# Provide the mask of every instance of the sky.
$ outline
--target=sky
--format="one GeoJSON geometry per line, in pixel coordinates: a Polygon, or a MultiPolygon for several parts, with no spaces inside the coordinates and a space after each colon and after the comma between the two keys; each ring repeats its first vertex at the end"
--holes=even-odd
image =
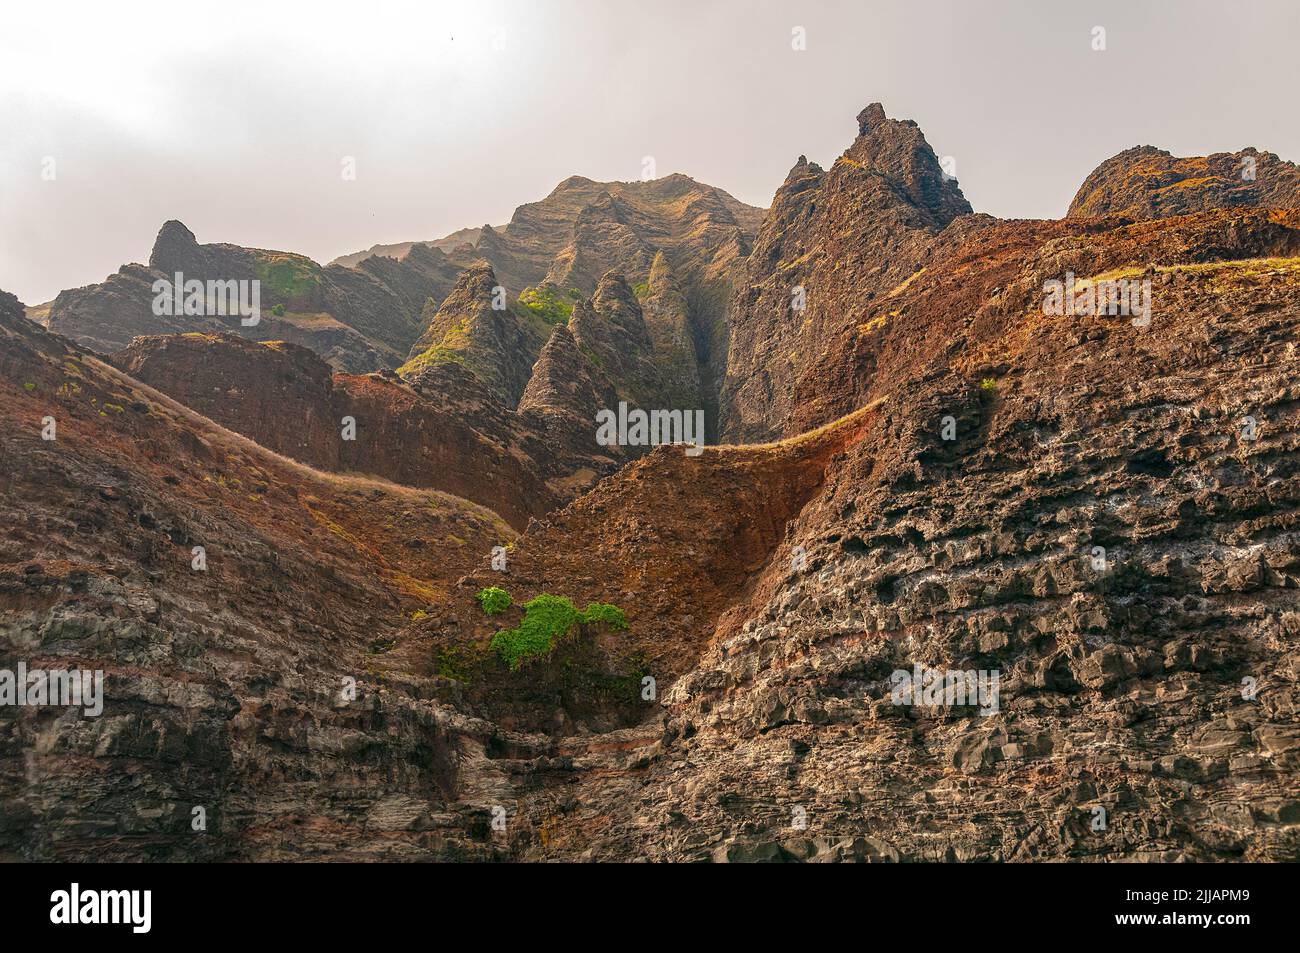
{"type": "Polygon", "coordinates": [[[1088,171],[1124,148],[1149,143],[1183,156],[1256,147],[1299,161],[1300,5],[1296,0],[1073,0],[895,0],[517,0],[164,3],[42,2],[0,11],[0,286],[31,305],[104,278],[127,261],[145,261],[162,222],[181,219],[200,240],[301,252],[321,262],[380,243],[436,238],[462,227],[507,222],[516,205],[540,199],[571,174],[599,180],[637,180],[650,156],[657,176],[680,171],[764,207],[800,154],[827,167],[852,141],[860,108],[879,100],[890,117],[916,119],[938,156],[951,156],[961,188],[976,210],[1004,217],[1060,217],[1088,171]],[[1094,49],[1097,26],[1105,30],[1105,50],[1094,49]]]}

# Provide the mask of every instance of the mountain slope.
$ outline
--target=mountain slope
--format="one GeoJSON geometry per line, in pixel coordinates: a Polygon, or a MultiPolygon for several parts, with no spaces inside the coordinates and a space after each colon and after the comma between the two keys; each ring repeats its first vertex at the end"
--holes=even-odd
{"type": "MultiPolygon", "coordinates": [[[[1296,861],[1300,852],[1300,209],[1280,208],[1272,187],[1239,206],[1210,182],[1186,215],[1084,214],[1057,221],[1002,221],[972,213],[916,128],[871,105],[859,117],[858,138],[829,171],[800,160],[783,185],[748,258],[675,256],[653,242],[632,194],[571,180],[576,199],[525,213],[543,230],[571,203],[574,227],[548,262],[585,281],[615,258],[649,272],[602,271],[591,289],[545,284],[484,314],[488,283],[545,257],[477,264],[429,319],[424,362],[406,377],[333,375],[289,346],[168,338],[136,343],[116,360],[293,453],[331,441],[335,400],[365,397],[358,424],[388,416],[386,461],[437,451],[454,424],[497,444],[564,501],[516,533],[465,500],[296,465],[234,434],[26,321],[16,300],[0,297],[0,409],[18,426],[3,433],[0,650],[5,658],[94,662],[110,672],[104,719],[0,709],[0,851],[35,858],[458,859],[673,861],[1296,861]],[[680,334],[690,334],[700,389],[709,390],[719,342],[730,343],[719,420],[743,444],[596,455],[588,416],[603,402],[691,382],[668,373],[680,334]],[[899,694],[899,679],[921,668],[983,679],[984,699],[899,694]],[[150,364],[150,351],[191,348],[212,376],[150,364]],[[495,321],[550,327],[522,346],[487,334],[495,321]],[[189,809],[211,802],[221,823],[202,840],[188,832],[189,809]],[[258,419],[278,404],[304,427],[300,436],[258,419]],[[334,703],[342,677],[361,671],[358,704],[334,703]],[[190,545],[202,542],[217,578],[189,570],[190,545]],[[1056,283],[1070,283],[1070,308],[1051,306],[1056,283]],[[47,415],[59,419],[59,441],[39,439],[47,415]]],[[[479,234],[484,258],[509,250],[514,224],[479,234]]],[[[434,465],[470,482],[478,467],[469,453],[434,465]]],[[[485,489],[517,477],[483,467],[485,489]]]]}
{"type": "Polygon", "coordinates": [[[452,581],[510,534],[494,514],[445,494],[396,487],[378,480],[322,474],[286,460],[206,420],[31,324],[12,295],[0,295],[0,406],[15,425],[0,433],[5,463],[0,498],[6,517],[0,543],[0,667],[81,667],[105,672],[103,717],[83,719],[58,708],[5,706],[0,712],[0,855],[47,860],[186,860],[438,856],[461,859],[499,854],[486,837],[473,834],[485,813],[458,805],[465,767],[489,741],[482,728],[371,675],[373,660],[412,615],[443,599],[452,581]],[[204,810],[206,833],[192,829],[196,806],[204,810]],[[55,440],[41,439],[45,418],[56,421],[55,440]],[[195,546],[204,547],[206,569],[194,570],[195,546]],[[356,700],[342,700],[347,678],[357,683],[356,700]]]}

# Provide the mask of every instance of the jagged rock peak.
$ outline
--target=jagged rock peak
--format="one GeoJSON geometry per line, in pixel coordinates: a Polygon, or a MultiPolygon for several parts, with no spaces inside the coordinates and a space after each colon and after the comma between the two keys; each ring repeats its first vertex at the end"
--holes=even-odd
{"type": "Polygon", "coordinates": [[[869,172],[875,172],[889,180],[913,205],[931,217],[933,226],[942,228],[955,218],[973,212],[956,182],[945,176],[937,158],[919,126],[914,121],[888,119],[880,103],[872,103],[858,114],[859,135],[841,158],[869,172]]]}
{"type": "Polygon", "coordinates": [[[505,246],[505,238],[489,224],[485,224],[481,230],[477,242],[474,247],[479,254],[485,254],[502,250],[505,246]]]}
{"type": "Polygon", "coordinates": [[[820,177],[824,171],[817,163],[808,161],[805,155],[800,155],[796,163],[791,167],[781,188],[785,189],[794,183],[820,177]]]}
{"type": "Polygon", "coordinates": [[[857,119],[859,130],[859,135],[867,135],[872,128],[886,122],[887,118],[882,103],[876,102],[868,105],[858,114],[857,119]]]}
{"type": "Polygon", "coordinates": [[[190,229],[178,220],[167,220],[160,229],[156,241],[163,241],[180,240],[189,243],[197,243],[196,237],[190,229]]]}
{"type": "Polygon", "coordinates": [[[178,220],[169,220],[163,224],[155,240],[150,259],[150,266],[166,269],[176,254],[191,251],[198,246],[196,235],[178,220]]]}
{"type": "Polygon", "coordinates": [[[636,297],[634,292],[621,271],[611,270],[605,273],[599,281],[592,299],[593,304],[597,311],[604,311],[614,305],[637,306],[636,297]]]}
{"type": "Polygon", "coordinates": [[[566,412],[583,421],[591,421],[597,409],[611,402],[611,396],[600,392],[593,382],[587,363],[568,325],[556,325],[542,349],[518,406],[519,413],[530,410],[566,412]]]}
{"type": "Polygon", "coordinates": [[[459,291],[475,293],[481,293],[485,288],[487,294],[491,295],[491,289],[499,283],[497,279],[493,265],[485,259],[478,259],[471,263],[458,277],[452,293],[459,291]]]}

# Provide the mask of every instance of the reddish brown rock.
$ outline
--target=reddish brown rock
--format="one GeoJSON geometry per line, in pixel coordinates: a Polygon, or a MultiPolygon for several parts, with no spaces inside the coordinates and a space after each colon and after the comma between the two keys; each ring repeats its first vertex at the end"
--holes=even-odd
{"type": "Polygon", "coordinates": [[[520,421],[480,416],[481,431],[463,414],[451,412],[392,378],[336,374],[308,349],[281,343],[252,344],[234,336],[186,335],[140,338],[111,358],[116,366],[215,421],[280,453],[324,470],[368,473],[408,486],[437,488],[484,505],[518,528],[563,500],[521,448],[527,428],[520,421]],[[345,417],[355,422],[355,438],[344,439],[345,417]]]}
{"type": "Polygon", "coordinates": [[[1137,220],[1168,217],[1218,209],[1239,209],[1249,207],[1300,208],[1300,167],[1269,153],[1249,148],[1236,153],[1218,153],[1204,157],[1179,158],[1150,145],[1128,149],[1104,162],[1087,177],[1069,206],[1068,217],[1121,216],[1137,220]]]}

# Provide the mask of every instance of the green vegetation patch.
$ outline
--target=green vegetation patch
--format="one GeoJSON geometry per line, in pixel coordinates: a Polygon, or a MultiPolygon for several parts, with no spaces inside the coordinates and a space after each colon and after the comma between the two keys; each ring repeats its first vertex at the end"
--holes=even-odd
{"type": "Polygon", "coordinates": [[[573,288],[568,294],[563,292],[548,283],[533,287],[527,288],[519,295],[519,302],[549,325],[567,323],[574,309],[575,299],[572,295],[573,288]]]}
{"type": "Polygon", "coordinates": [[[454,363],[467,366],[464,356],[459,352],[443,345],[435,345],[403,364],[397,371],[399,376],[418,371],[431,364],[440,363],[454,363]]]}
{"type": "Polygon", "coordinates": [[[281,256],[268,261],[261,267],[259,276],[262,283],[273,296],[289,299],[297,299],[309,296],[315,291],[319,281],[316,264],[301,256],[281,256]]]}
{"type": "Polygon", "coordinates": [[[481,589],[477,594],[477,598],[484,612],[490,616],[505,611],[512,603],[512,599],[506,591],[494,586],[481,589]]]}
{"type": "Polygon", "coordinates": [[[628,629],[625,616],[621,609],[611,604],[597,603],[590,603],[581,615],[580,621],[587,623],[603,622],[615,629],[628,629]]]}
{"type": "Polygon", "coordinates": [[[518,628],[496,632],[491,641],[491,647],[512,668],[518,668],[524,661],[545,656],[554,646],[556,641],[567,633],[575,623],[605,622],[615,628],[625,629],[627,625],[622,611],[609,604],[590,603],[585,611],[579,612],[569,599],[543,593],[524,604],[524,617],[518,628]]]}

